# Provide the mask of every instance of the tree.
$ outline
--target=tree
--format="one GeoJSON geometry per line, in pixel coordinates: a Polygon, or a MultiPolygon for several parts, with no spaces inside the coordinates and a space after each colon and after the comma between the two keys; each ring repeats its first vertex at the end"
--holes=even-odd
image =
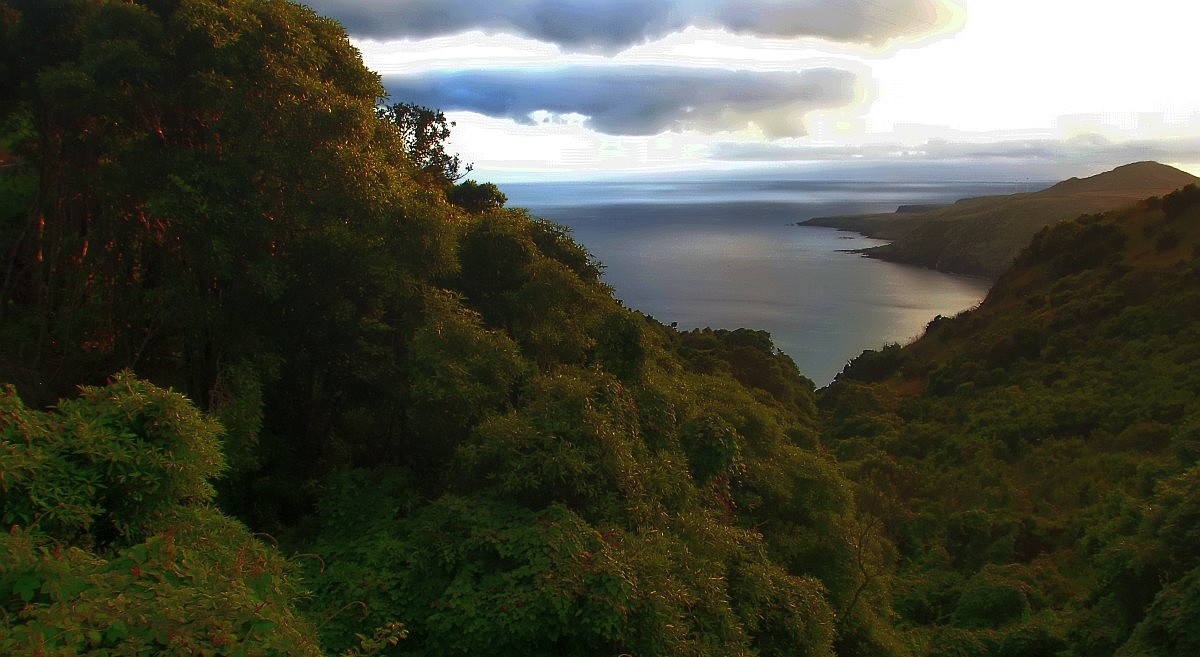
{"type": "MultiPolygon", "coordinates": [[[[378,117],[379,76],[367,70],[341,27],[299,5],[279,0],[188,0],[181,2],[101,2],[97,0],[0,0],[1,53],[20,53],[0,64],[0,89],[13,91],[0,106],[0,142],[21,164],[0,170],[0,370],[34,408],[51,404],[79,383],[100,383],[109,373],[130,367],[157,384],[174,386],[228,423],[238,482],[271,481],[250,467],[294,464],[279,498],[296,501],[294,478],[313,478],[390,440],[404,393],[402,365],[406,341],[420,325],[426,282],[455,268],[456,227],[441,184],[432,185],[407,161],[398,130],[378,117]],[[272,463],[254,457],[253,451],[272,453],[272,463]]],[[[245,494],[256,504],[271,496],[245,494]]]]}
{"type": "Polygon", "coordinates": [[[448,201],[472,214],[479,214],[503,207],[506,202],[507,198],[494,183],[478,183],[473,180],[466,180],[448,188],[446,193],[448,201]]]}
{"type": "Polygon", "coordinates": [[[451,155],[445,152],[445,144],[455,123],[447,120],[443,112],[419,105],[407,103],[397,103],[378,109],[379,116],[396,125],[405,152],[417,168],[444,186],[452,185],[474,168],[469,164],[463,167],[457,154],[451,155]]]}

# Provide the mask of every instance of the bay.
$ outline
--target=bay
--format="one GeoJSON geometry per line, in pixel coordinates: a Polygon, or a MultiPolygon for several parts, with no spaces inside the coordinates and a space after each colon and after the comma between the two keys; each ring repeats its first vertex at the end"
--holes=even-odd
{"type": "Polygon", "coordinates": [[[683,329],[745,327],[769,331],[778,347],[794,359],[801,371],[819,386],[829,383],[845,364],[864,350],[914,339],[936,315],[951,315],[977,305],[987,293],[988,281],[871,259],[847,251],[885,243],[835,229],[797,226],[796,222],[818,216],[888,212],[903,204],[949,203],[961,198],[1014,192],[1010,182],[925,182],[714,177],[576,182],[509,183],[502,187],[511,204],[570,228],[575,239],[589,249],[604,266],[604,278],[625,305],[683,329]]]}

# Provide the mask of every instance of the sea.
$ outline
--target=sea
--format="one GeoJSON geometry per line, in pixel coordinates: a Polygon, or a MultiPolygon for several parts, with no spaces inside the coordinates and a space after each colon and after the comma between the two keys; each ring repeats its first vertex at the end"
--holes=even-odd
{"type": "Polygon", "coordinates": [[[864,350],[914,340],[937,314],[949,316],[978,305],[988,292],[989,281],[867,258],[852,251],[885,242],[834,229],[796,225],[809,218],[895,211],[899,205],[947,203],[964,198],[1026,191],[1009,182],[797,179],[785,176],[696,175],[632,180],[517,182],[502,185],[511,206],[528,208],[533,214],[566,226],[603,266],[603,277],[623,304],[682,330],[705,327],[731,329],[743,327],[769,331],[775,343],[818,387],[830,383],[848,362],[864,350]]]}

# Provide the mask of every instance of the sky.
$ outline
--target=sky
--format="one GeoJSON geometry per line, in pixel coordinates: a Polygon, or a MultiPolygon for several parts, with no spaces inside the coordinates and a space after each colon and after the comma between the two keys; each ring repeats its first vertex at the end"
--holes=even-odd
{"type": "Polygon", "coordinates": [[[866,167],[955,172],[964,177],[1055,178],[1096,173],[1132,161],[1157,160],[1200,174],[1200,92],[1191,63],[1200,3],[1189,0],[624,0],[308,0],[313,10],[341,21],[370,68],[380,73],[393,102],[411,102],[443,110],[455,124],[449,147],[475,166],[472,178],[498,181],[553,177],[642,176],[673,171],[727,171],[757,167],[826,170],[866,167]]]}

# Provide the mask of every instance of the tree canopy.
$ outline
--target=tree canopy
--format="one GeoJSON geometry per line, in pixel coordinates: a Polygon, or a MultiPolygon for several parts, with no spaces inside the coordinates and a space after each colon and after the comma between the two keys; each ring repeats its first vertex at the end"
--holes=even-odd
{"type": "Polygon", "coordinates": [[[401,103],[381,107],[382,88],[336,24],[283,0],[192,0],[131,2],[0,0],[5,57],[1,67],[3,141],[18,165],[0,170],[4,285],[0,301],[0,372],[14,387],[9,403],[3,512],[11,527],[5,570],[5,621],[16,642],[78,622],[88,630],[58,651],[127,650],[239,652],[393,651],[421,654],[832,654],[836,643],[891,647],[887,586],[861,574],[885,568],[886,547],[863,533],[849,484],[819,447],[812,387],[761,333],[722,334],[713,350],[725,368],[697,366],[704,346],[620,305],[600,279],[600,264],[561,227],[508,207],[495,185],[459,180],[465,167],[445,150],[450,124],[440,112],[401,103]],[[214,504],[297,553],[313,597],[299,597],[290,565],[210,504],[214,504]],[[127,599],[127,611],[146,621],[109,634],[100,611],[127,599]],[[58,593],[47,569],[96,588],[58,593]],[[201,610],[206,595],[230,605],[201,610]],[[135,570],[161,584],[142,589],[135,570]],[[54,546],[82,550],[61,561],[54,546]]]}
{"type": "Polygon", "coordinates": [[[211,481],[223,468],[217,423],[202,416],[187,399],[121,373],[107,386],[81,389],[80,395],[44,412],[26,408],[10,386],[0,393],[0,515],[7,529],[0,538],[0,652],[6,655],[87,654],[167,654],[320,655],[313,626],[298,614],[294,604],[300,593],[293,566],[235,521],[209,506],[213,496],[211,481]]]}

